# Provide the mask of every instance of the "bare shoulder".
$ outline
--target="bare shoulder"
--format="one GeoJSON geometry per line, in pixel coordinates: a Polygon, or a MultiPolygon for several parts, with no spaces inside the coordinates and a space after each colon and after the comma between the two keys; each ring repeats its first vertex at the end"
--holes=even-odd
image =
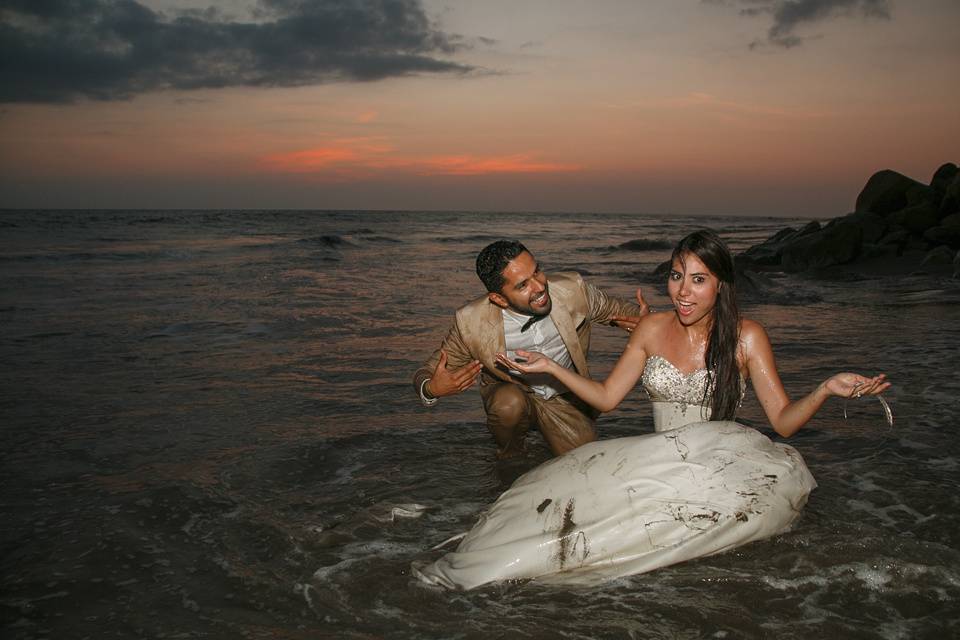
{"type": "Polygon", "coordinates": [[[751,319],[743,317],[741,321],[740,331],[741,339],[746,340],[754,339],[758,337],[766,337],[766,331],[762,324],[751,319]]]}
{"type": "Polygon", "coordinates": [[[770,345],[769,338],[765,329],[762,324],[748,318],[741,318],[740,331],[740,344],[744,354],[748,356],[758,350],[770,350],[770,345]]]}
{"type": "Polygon", "coordinates": [[[668,325],[674,317],[672,310],[663,312],[653,312],[645,314],[640,320],[637,326],[638,329],[642,329],[648,331],[657,331],[668,325]]]}
{"type": "Polygon", "coordinates": [[[643,316],[639,321],[631,336],[631,342],[635,344],[655,344],[659,343],[660,337],[672,319],[674,314],[670,312],[661,312],[659,313],[649,313],[643,316]]]}

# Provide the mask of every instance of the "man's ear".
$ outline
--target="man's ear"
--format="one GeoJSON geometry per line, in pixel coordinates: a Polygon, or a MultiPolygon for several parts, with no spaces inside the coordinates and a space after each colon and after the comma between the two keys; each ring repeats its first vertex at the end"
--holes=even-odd
{"type": "Polygon", "coordinates": [[[488,299],[494,304],[502,308],[507,308],[509,305],[509,303],[505,297],[499,293],[492,292],[488,292],[488,299]]]}

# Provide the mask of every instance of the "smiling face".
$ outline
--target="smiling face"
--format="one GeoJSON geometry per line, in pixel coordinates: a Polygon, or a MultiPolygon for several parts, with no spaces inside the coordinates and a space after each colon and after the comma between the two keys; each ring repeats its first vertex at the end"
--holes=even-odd
{"type": "Polygon", "coordinates": [[[668,281],[668,292],[676,310],[680,321],[685,327],[711,321],[721,283],[718,278],[695,254],[686,253],[673,259],[668,281]]]}
{"type": "Polygon", "coordinates": [[[509,308],[519,313],[527,315],[543,316],[549,314],[552,306],[546,275],[541,270],[539,265],[530,253],[525,251],[509,262],[502,272],[504,283],[500,292],[492,292],[488,294],[489,299],[495,304],[503,308],[509,308]]]}

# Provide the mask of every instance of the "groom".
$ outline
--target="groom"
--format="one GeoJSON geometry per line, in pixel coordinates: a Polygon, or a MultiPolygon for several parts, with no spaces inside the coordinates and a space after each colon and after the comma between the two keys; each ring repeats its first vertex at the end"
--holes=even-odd
{"type": "Polygon", "coordinates": [[[484,247],[476,259],[476,271],[489,293],[460,308],[443,343],[414,375],[414,384],[423,404],[431,407],[442,397],[464,392],[478,379],[488,425],[498,447],[498,458],[510,458],[524,453],[524,437],[531,425],[537,427],[556,456],[596,439],[595,424],[597,413],[550,376],[526,375],[506,370],[495,361],[496,353],[520,350],[538,351],[585,376],[589,376],[587,363],[592,323],[616,325],[630,331],[648,309],[638,288],[637,305],[606,295],[574,272],[554,274],[549,281],[532,254],[520,242],[501,240],[484,247]]]}

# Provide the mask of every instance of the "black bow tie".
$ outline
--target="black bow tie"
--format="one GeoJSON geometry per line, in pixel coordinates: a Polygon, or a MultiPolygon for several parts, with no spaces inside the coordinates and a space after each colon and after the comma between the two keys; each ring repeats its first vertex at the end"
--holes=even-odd
{"type": "Polygon", "coordinates": [[[535,323],[542,320],[548,316],[546,315],[534,315],[529,318],[521,328],[521,333],[525,332],[528,329],[535,323]]]}

